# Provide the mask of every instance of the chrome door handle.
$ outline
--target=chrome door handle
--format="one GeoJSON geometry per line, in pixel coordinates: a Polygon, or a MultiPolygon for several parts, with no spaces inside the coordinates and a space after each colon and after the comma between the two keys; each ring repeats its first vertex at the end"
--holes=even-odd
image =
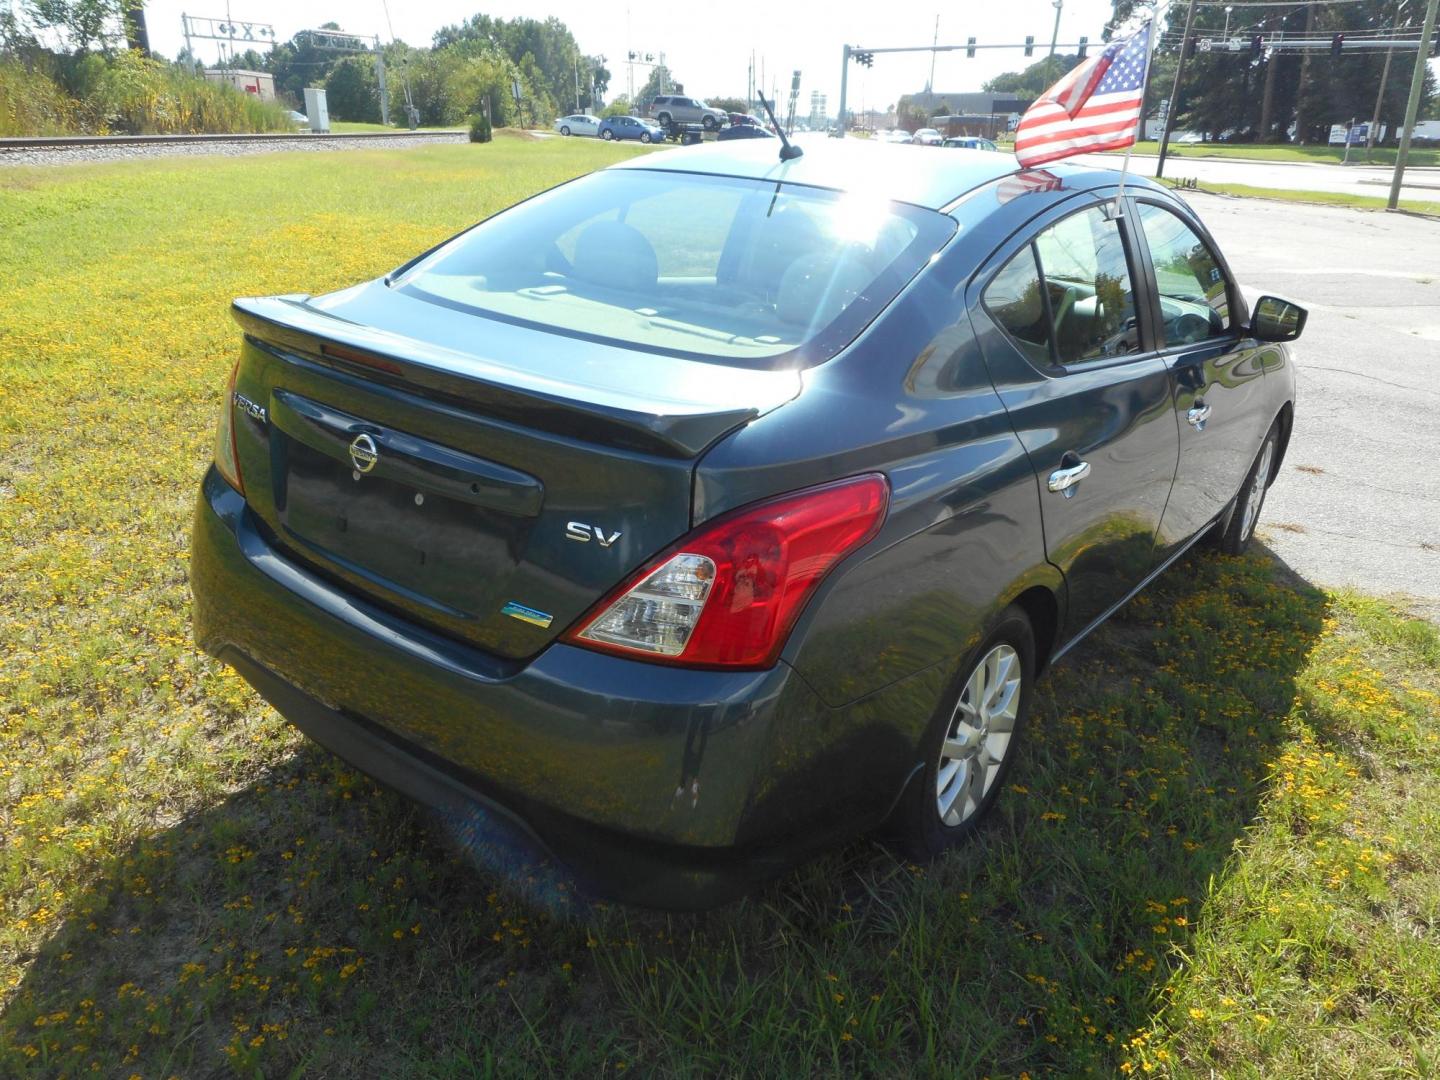
{"type": "Polygon", "coordinates": [[[1050,492],[1063,492],[1066,498],[1074,496],[1074,486],[1090,475],[1091,467],[1088,462],[1082,461],[1075,465],[1058,469],[1050,474],[1047,485],[1050,492]]]}
{"type": "Polygon", "coordinates": [[[1209,405],[1200,403],[1189,409],[1186,416],[1187,421],[1199,431],[1203,430],[1206,423],[1210,417],[1212,410],[1209,405]]]}

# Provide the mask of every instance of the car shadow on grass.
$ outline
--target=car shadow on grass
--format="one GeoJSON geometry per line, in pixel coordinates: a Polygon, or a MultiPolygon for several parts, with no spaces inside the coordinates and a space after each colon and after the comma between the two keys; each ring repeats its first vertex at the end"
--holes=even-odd
{"type": "Polygon", "coordinates": [[[991,818],[960,851],[922,868],[867,840],[816,860],[740,903],[703,915],[667,915],[580,900],[563,873],[479,829],[457,845],[419,813],[307,743],[278,771],[102,862],[84,894],[61,899],[66,913],[0,1015],[0,1073],[140,1075],[472,1075],[479,1072],[778,1074],[1114,1075],[1128,1039],[1149,1021],[1192,934],[1201,902],[1258,813],[1297,692],[1296,676],[1325,626],[1327,599],[1263,549],[1241,560],[1191,553],[1045,678],[1006,791],[991,818]]]}

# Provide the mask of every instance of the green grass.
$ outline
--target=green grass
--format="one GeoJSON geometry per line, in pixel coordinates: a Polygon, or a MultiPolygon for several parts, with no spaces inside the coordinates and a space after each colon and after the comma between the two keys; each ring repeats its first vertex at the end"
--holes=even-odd
{"type": "MultiPolygon", "coordinates": [[[[1205,181],[1184,189],[1243,197],[1261,198],[1279,201],[1380,210],[1387,209],[1388,197],[1359,195],[1343,192],[1330,192],[1258,187],[1240,184],[1216,183],[1205,181]]],[[[1430,201],[1403,199],[1398,202],[1399,209],[1421,214],[1440,215],[1440,201],[1430,201]]],[[[1178,180],[1162,177],[1161,182],[1173,188],[1179,188],[1178,180]]]]}
{"type": "Polygon", "coordinates": [[[590,141],[497,142],[332,156],[164,159],[117,165],[0,171],[0,258],[11,274],[0,302],[0,1076],[26,1076],[693,1075],[1296,1076],[1431,1075],[1440,1052],[1440,848],[1440,633],[1371,600],[1313,590],[1264,557],[1190,556],[1046,678],[1008,791],[990,824],[956,856],[919,868],[866,841],[813,862],[740,904],[700,916],[668,916],[579,901],[552,867],[491,864],[491,858],[313,748],[189,641],[185,560],[189,517],[238,333],[225,311],[231,295],[329,289],[383,272],[452,231],[538,187],[637,151],[590,141]]]}
{"type": "MultiPolygon", "coordinates": [[[[1248,160],[1303,162],[1337,164],[1344,160],[1344,147],[1255,144],[1177,143],[1172,141],[1167,156],[1181,158],[1224,158],[1248,160]]],[[[1440,148],[1412,147],[1407,160],[1407,166],[1440,166],[1440,148]]],[[[1371,151],[1369,164],[1394,166],[1397,152],[1394,148],[1377,147],[1371,151]]],[[[1156,141],[1137,142],[1133,152],[1140,154],[1158,154],[1160,144],[1156,141]]],[[[1351,148],[1350,159],[1352,164],[1364,164],[1366,160],[1363,145],[1351,148]]]]}

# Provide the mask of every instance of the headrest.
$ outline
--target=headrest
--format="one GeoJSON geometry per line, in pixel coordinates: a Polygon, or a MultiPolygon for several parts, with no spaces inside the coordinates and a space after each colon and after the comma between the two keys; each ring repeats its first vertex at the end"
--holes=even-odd
{"type": "Polygon", "coordinates": [[[653,292],[658,276],[658,262],[654,249],[642,233],[630,225],[615,220],[603,220],[588,225],[578,236],[572,261],[572,275],[582,280],[612,288],[644,293],[653,292]]]}

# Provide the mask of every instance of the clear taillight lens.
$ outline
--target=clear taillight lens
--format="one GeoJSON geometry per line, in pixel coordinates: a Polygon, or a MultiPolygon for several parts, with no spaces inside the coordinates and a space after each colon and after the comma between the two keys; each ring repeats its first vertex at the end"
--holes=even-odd
{"type": "Polygon", "coordinates": [[[880,529],[888,504],[889,487],[883,475],[872,474],[796,492],[737,510],[707,523],[655,559],[580,620],[564,639],[574,644],[669,663],[700,667],[756,668],[773,666],[794,624],[814,590],[837,563],[870,540],[880,529]]]}
{"type": "Polygon", "coordinates": [[[234,413],[235,385],[239,366],[237,361],[230,374],[217,427],[214,454],[214,462],[221,475],[230,485],[243,494],[244,489],[235,446],[234,413]]]}

